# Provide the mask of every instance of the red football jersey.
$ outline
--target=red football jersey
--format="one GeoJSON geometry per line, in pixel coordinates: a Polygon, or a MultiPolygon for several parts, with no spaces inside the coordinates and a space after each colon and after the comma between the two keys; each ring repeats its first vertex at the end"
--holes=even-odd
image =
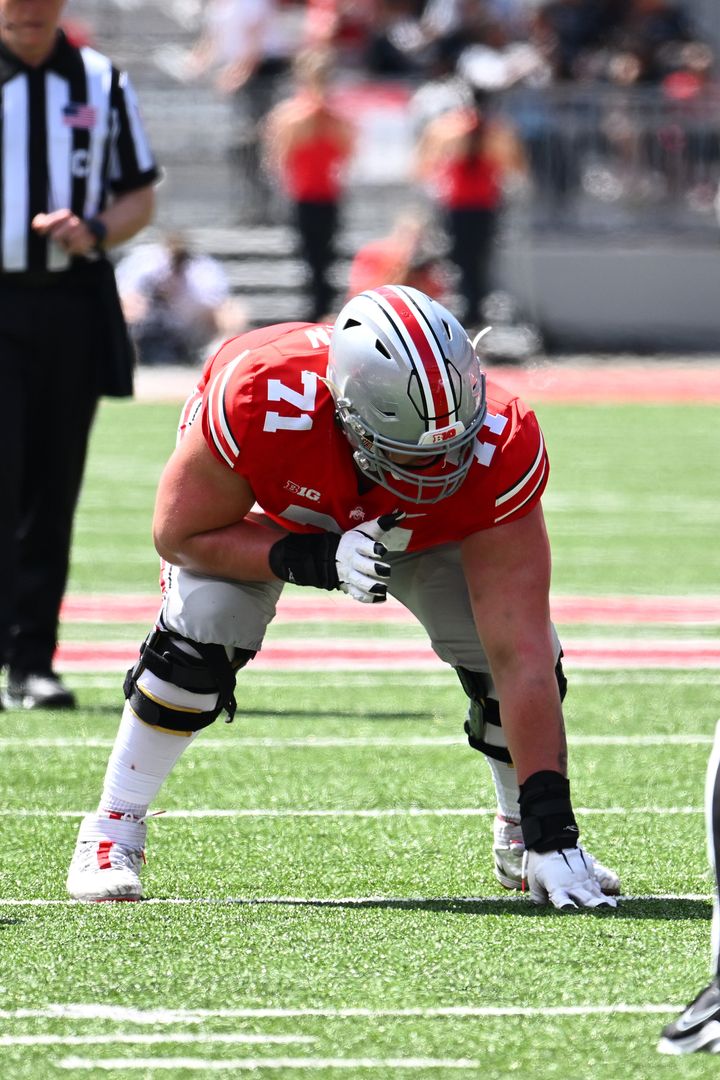
{"type": "Polygon", "coordinates": [[[537,504],[547,483],[549,467],[543,437],[534,414],[517,398],[490,381],[487,387],[487,416],[476,440],[474,460],[458,492],[438,502],[420,505],[368,482],[354,466],[351,448],[335,418],[334,401],[324,381],[332,327],[305,323],[287,323],[249,332],[226,343],[206,363],[191,412],[201,405],[202,428],[207,444],[219,460],[246,478],[265,514],[292,531],[309,532],[320,530],[341,532],[398,508],[408,515],[393,535],[393,549],[417,550],[465,538],[474,532],[523,517],[537,504]]]}

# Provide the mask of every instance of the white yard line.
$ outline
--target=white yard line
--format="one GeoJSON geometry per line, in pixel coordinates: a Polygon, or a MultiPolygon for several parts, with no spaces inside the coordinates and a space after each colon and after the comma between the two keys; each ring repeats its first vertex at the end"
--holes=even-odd
{"type": "Polygon", "coordinates": [[[113,1022],[151,1025],[201,1023],[214,1019],[350,1019],[425,1019],[446,1018],[520,1017],[537,1018],[627,1014],[636,1015],[672,1013],[687,1004],[644,1004],[630,1003],[527,1006],[454,1005],[442,1006],[395,1008],[343,1007],[309,1007],[293,1008],[271,1007],[206,1009],[140,1009],[126,1006],[97,1003],[50,1004],[37,1008],[0,1009],[0,1019],[12,1021],[28,1019],[77,1020],[103,1020],[113,1022]]]}
{"type": "Polygon", "coordinates": [[[222,1071],[248,1071],[286,1069],[315,1071],[337,1069],[382,1069],[389,1068],[407,1070],[430,1069],[479,1069],[481,1061],[473,1059],[415,1058],[242,1058],[238,1059],[160,1058],[122,1058],[92,1059],[77,1057],[70,1057],[53,1062],[56,1066],[63,1069],[80,1070],[128,1071],[132,1070],[155,1071],[163,1070],[222,1071]]]}
{"type": "MultiPolygon", "coordinates": [[[[224,738],[199,738],[192,752],[203,750],[230,752],[235,749],[259,748],[266,749],[325,749],[350,748],[355,749],[396,748],[429,748],[467,745],[467,737],[461,736],[320,736],[309,734],[305,737],[286,738],[241,736],[231,732],[224,738]]],[[[707,746],[713,743],[713,734],[687,733],[660,735],[568,735],[568,743],[573,746],[622,746],[653,747],[693,745],[707,746]]],[[[0,737],[0,749],[111,749],[114,739],[106,739],[77,737],[37,738],[0,737]]]]}
{"type": "MultiPolygon", "coordinates": [[[[436,896],[422,897],[395,897],[379,895],[374,896],[322,898],[285,896],[205,898],[198,897],[186,898],[179,897],[149,898],[141,901],[141,906],[151,905],[160,906],[269,906],[354,907],[407,907],[442,903],[497,905],[505,906],[508,902],[522,904],[529,902],[518,892],[500,896],[473,896],[451,897],[436,896]]],[[[70,899],[20,898],[0,899],[0,907],[68,907],[85,906],[84,902],[70,899]]],[[[624,895],[619,898],[624,901],[661,902],[687,901],[712,902],[712,894],[692,894],[624,895]]],[[[0,1009],[0,1020],[5,1016],[0,1009]]]]}
{"type": "MultiPolygon", "coordinates": [[[[322,809],[318,808],[298,809],[256,808],[194,809],[159,811],[153,816],[186,819],[229,818],[361,818],[377,819],[388,818],[454,817],[480,817],[495,816],[496,808],[480,807],[394,808],[355,809],[322,809]]],[[[703,814],[702,806],[666,807],[656,806],[622,807],[617,806],[604,808],[574,807],[576,814],[591,816],[625,815],[644,816],[652,815],[669,816],[683,816],[703,814]]],[[[57,819],[62,818],[83,818],[87,811],[76,810],[22,809],[1,808],[0,817],[57,819]]]]}
{"type": "Polygon", "coordinates": [[[141,1033],[133,1034],[123,1031],[113,1034],[75,1035],[0,1035],[0,1047],[25,1046],[95,1046],[119,1044],[138,1045],[159,1045],[171,1043],[184,1044],[226,1044],[230,1045],[245,1044],[253,1045],[276,1044],[313,1044],[318,1041],[317,1037],[304,1035],[282,1035],[242,1033],[210,1034],[180,1032],[176,1033],[141,1033]]]}

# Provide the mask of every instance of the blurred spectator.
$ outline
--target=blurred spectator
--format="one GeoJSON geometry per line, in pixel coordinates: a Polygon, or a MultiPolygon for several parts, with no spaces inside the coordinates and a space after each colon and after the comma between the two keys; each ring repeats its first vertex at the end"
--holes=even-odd
{"type": "Polygon", "coordinates": [[[425,75],[432,61],[434,49],[440,44],[462,38],[466,2],[462,0],[376,0],[376,10],[366,56],[366,63],[372,73],[387,76],[425,75]]]}
{"type": "Polygon", "coordinates": [[[484,298],[493,289],[492,266],[498,222],[506,193],[528,187],[528,170],[524,149],[513,125],[490,111],[488,93],[475,89],[472,106],[462,106],[443,114],[428,124],[417,146],[417,176],[429,185],[430,192],[443,212],[450,243],[449,255],[459,272],[459,288],[462,300],[459,316],[465,325],[474,326],[481,318],[481,305],[484,298]]]}
{"type": "Polygon", "coordinates": [[[303,41],[304,45],[310,47],[332,47],[343,67],[363,66],[374,17],[376,0],[307,0],[303,41]]]}
{"type": "Polygon", "coordinates": [[[351,122],[334,106],[329,86],[334,56],[332,50],[326,49],[304,49],[295,60],[294,71],[297,85],[293,94],[274,108],[267,118],[264,132],[267,167],[276,176],[292,207],[294,225],[298,235],[299,252],[308,273],[309,321],[319,322],[331,312],[333,291],[327,275],[335,257],[334,244],[339,226],[340,205],[344,192],[344,171],[354,150],[355,130],[351,122]]]}
{"type": "Polygon", "coordinates": [[[633,81],[658,83],[681,72],[694,73],[696,77],[706,76],[713,63],[712,50],[698,39],[684,6],[667,0],[631,0],[618,27],[614,42],[616,54],[630,58],[634,64],[635,76],[633,81]]]}
{"type": "Polygon", "coordinates": [[[172,233],[158,243],[138,245],[119,262],[116,273],[123,309],[138,353],[139,363],[146,365],[174,364],[193,365],[201,360],[203,351],[220,332],[228,327],[229,303],[229,286],[226,274],[218,261],[206,255],[192,253],[184,235],[172,233]]]}
{"type": "Polygon", "coordinates": [[[534,42],[517,40],[512,37],[510,23],[490,16],[483,7],[475,7],[464,23],[464,39],[457,58],[457,73],[472,85],[487,91],[503,91],[521,83],[530,83],[535,86],[546,85],[552,80],[551,66],[539,47],[534,42]]]}
{"type": "Polygon", "coordinates": [[[443,303],[446,299],[449,283],[439,240],[433,236],[427,216],[421,210],[411,210],[399,216],[392,230],[388,235],[367,243],[357,251],[350,268],[347,299],[363,291],[388,283],[408,285],[418,289],[443,303]]]}
{"type": "Polygon", "coordinates": [[[271,191],[262,168],[259,127],[266,114],[282,93],[282,80],[289,70],[295,42],[288,39],[278,0],[206,0],[202,12],[202,29],[197,42],[189,53],[170,46],[156,54],[156,62],[175,77],[187,82],[211,74],[217,92],[231,97],[234,113],[234,136],[230,150],[239,183],[239,217],[243,222],[267,222],[271,212],[271,191]]]}
{"type": "Polygon", "coordinates": [[[604,81],[626,86],[638,83],[658,83],[678,70],[701,68],[705,74],[712,63],[712,49],[695,34],[686,5],[668,0],[550,0],[539,7],[532,26],[532,38],[540,47],[551,64],[554,78],[560,80],[604,81]]]}
{"type": "Polygon", "coordinates": [[[434,50],[427,77],[413,94],[409,104],[409,113],[414,134],[417,140],[429,122],[441,114],[459,106],[471,104],[472,98],[469,83],[457,73],[457,64],[461,46],[455,41],[445,41],[438,44],[434,50]]]}
{"type": "Polygon", "coordinates": [[[628,0],[550,0],[539,7],[535,17],[532,36],[551,66],[554,78],[558,80],[571,80],[580,77],[596,52],[604,49],[627,6],[628,0]]]}
{"type": "MultiPolygon", "coordinates": [[[[489,18],[501,24],[511,39],[521,41],[526,39],[535,14],[541,0],[484,0],[482,7],[489,18]]],[[[476,6],[470,2],[468,6],[472,9],[476,6]]]]}

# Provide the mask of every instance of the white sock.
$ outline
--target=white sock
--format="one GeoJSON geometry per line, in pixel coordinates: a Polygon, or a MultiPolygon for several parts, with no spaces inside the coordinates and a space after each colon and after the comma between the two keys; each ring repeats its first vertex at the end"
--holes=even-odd
{"type": "Polygon", "coordinates": [[[487,756],[488,763],[493,777],[495,787],[498,813],[503,817],[511,821],[520,822],[519,791],[516,769],[512,766],[487,756]]]}
{"type": "Polygon", "coordinates": [[[144,817],[151,803],[182,753],[190,744],[197,733],[189,735],[162,731],[139,720],[126,702],[113,748],[108,762],[99,809],[106,811],[115,811],[132,814],[137,817],[144,817]]]}

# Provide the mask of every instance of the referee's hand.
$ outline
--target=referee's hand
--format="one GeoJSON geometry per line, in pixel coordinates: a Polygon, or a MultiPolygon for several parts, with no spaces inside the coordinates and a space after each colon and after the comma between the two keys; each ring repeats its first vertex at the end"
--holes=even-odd
{"type": "Polygon", "coordinates": [[[96,238],[82,219],[66,208],[53,211],[46,214],[42,213],[36,214],[32,221],[32,228],[41,235],[47,236],[70,255],[79,256],[88,255],[95,247],[96,238]]]}

